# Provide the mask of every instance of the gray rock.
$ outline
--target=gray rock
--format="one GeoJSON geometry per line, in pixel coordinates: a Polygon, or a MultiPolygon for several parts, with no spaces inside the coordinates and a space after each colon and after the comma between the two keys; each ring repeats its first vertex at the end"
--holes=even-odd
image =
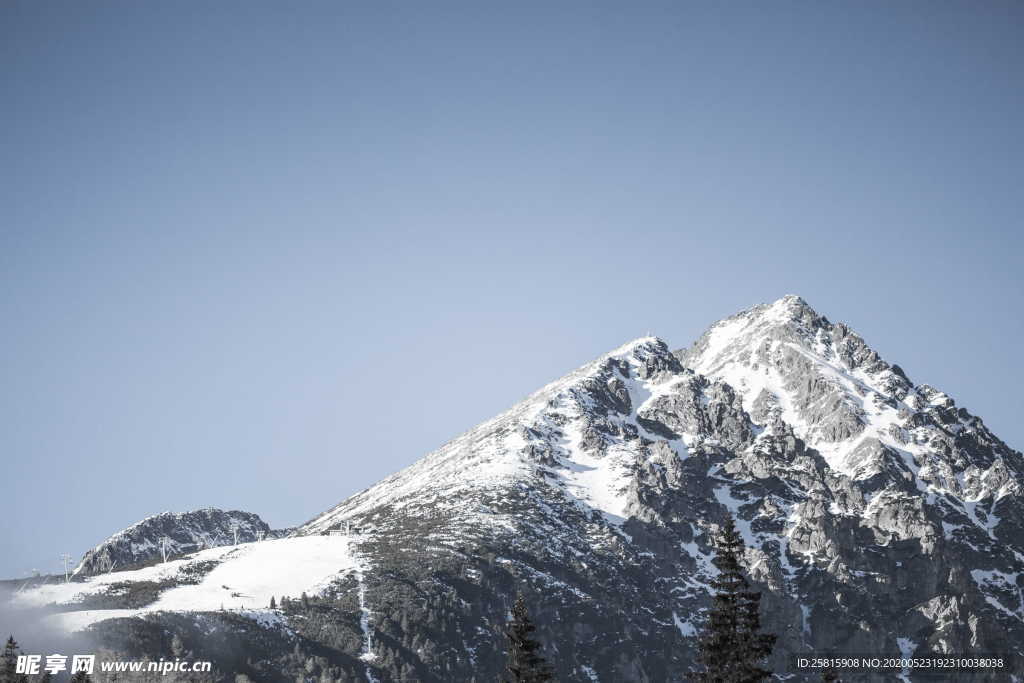
{"type": "Polygon", "coordinates": [[[76,576],[87,576],[117,570],[122,571],[150,564],[162,558],[164,544],[169,557],[208,548],[235,543],[235,528],[237,528],[239,542],[256,541],[258,533],[269,539],[282,535],[288,530],[275,532],[256,514],[240,511],[224,511],[213,507],[182,513],[164,512],[147,518],[113,535],[86,553],[74,571],[76,576]]]}
{"type": "MultiPolygon", "coordinates": [[[[797,296],[734,315],[711,327],[689,350],[673,352],[660,339],[641,339],[585,365],[412,465],[312,519],[295,533],[318,534],[350,524],[365,530],[358,541],[376,651],[369,662],[359,659],[363,645],[357,587],[343,580],[309,609],[293,606],[286,616],[296,641],[270,639],[261,649],[240,646],[255,669],[305,677],[307,667],[341,680],[392,680],[413,675],[423,681],[493,681],[503,666],[502,628],[514,593],[525,594],[560,681],[681,681],[695,661],[695,636],[710,604],[711,536],[728,514],[734,516],[748,546],[743,561],[763,596],[764,625],[780,637],[769,665],[785,673],[791,653],[901,654],[898,642],[914,642],[914,654],[1015,653],[1014,675],[1024,678],[1024,503],[1024,459],[946,395],[927,385],[914,385],[900,368],[883,360],[850,328],[821,316],[797,296]]],[[[963,674],[957,680],[980,681],[991,677],[963,674]]],[[[171,630],[170,616],[154,618],[171,630]]]]}

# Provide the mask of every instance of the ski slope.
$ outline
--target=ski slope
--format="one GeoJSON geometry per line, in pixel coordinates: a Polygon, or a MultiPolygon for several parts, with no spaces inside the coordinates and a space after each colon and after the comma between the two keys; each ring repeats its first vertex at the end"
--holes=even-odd
{"type": "Polygon", "coordinates": [[[350,537],[317,535],[273,540],[205,550],[186,558],[132,571],[116,572],[90,578],[83,582],[51,584],[18,592],[12,599],[16,606],[71,608],[49,618],[66,630],[75,631],[109,618],[128,617],[163,611],[200,612],[231,610],[252,616],[260,621],[275,620],[274,613],[268,609],[270,598],[298,597],[304,592],[311,596],[319,594],[335,580],[348,573],[364,569],[350,537]],[[172,580],[183,570],[209,560],[219,563],[196,584],[182,584],[165,589],[154,603],[138,609],[73,609],[90,596],[106,594],[120,583],[172,580]]]}

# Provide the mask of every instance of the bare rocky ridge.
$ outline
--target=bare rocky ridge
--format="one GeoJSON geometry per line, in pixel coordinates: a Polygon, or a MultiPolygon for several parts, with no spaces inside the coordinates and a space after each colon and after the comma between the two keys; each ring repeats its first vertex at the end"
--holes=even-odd
{"type": "Polygon", "coordinates": [[[74,571],[75,576],[85,576],[135,568],[162,559],[164,545],[168,556],[172,557],[202,549],[234,544],[236,536],[239,542],[253,542],[260,536],[272,538],[280,534],[275,532],[256,514],[240,511],[224,511],[213,507],[181,513],[164,512],[147,518],[115,534],[86,553],[74,571]]]}
{"type": "MultiPolygon", "coordinates": [[[[559,681],[681,681],[694,660],[695,635],[709,602],[711,534],[726,514],[733,514],[748,547],[744,562],[764,596],[765,626],[780,637],[770,666],[786,673],[789,654],[810,652],[892,655],[1015,653],[1015,680],[1024,680],[1024,516],[1021,492],[1024,459],[945,394],[912,382],[898,366],[888,364],[848,327],[820,316],[798,297],[788,297],[717,322],[690,349],[674,352],[660,338],[637,339],[548,385],[509,410],[296,529],[294,539],[342,531],[347,553],[359,560],[328,586],[310,590],[311,600],[272,612],[273,624],[237,629],[233,642],[211,652],[200,635],[229,616],[148,614],[96,623],[92,632],[108,648],[156,657],[163,654],[160,633],[174,631],[196,655],[217,660],[223,672],[244,672],[255,680],[294,680],[296,676],[349,681],[493,681],[503,665],[502,627],[516,592],[524,593],[559,681]]],[[[961,675],[957,680],[1010,680],[1001,677],[961,675]]]]}

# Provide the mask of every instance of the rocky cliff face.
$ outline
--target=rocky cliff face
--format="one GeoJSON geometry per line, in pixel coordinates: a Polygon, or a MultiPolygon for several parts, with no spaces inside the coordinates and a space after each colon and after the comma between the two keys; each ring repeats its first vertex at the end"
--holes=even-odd
{"type": "Polygon", "coordinates": [[[240,511],[224,511],[213,507],[182,513],[164,512],[147,518],[113,535],[86,553],[74,571],[76,576],[85,576],[135,568],[163,559],[164,550],[169,558],[202,549],[234,544],[236,539],[240,542],[254,541],[259,537],[276,537],[267,524],[256,514],[240,511]]]}
{"type": "MultiPolygon", "coordinates": [[[[265,628],[256,646],[251,630],[239,629],[230,660],[202,648],[202,640],[176,616],[173,628],[227,670],[271,681],[316,675],[322,680],[493,681],[503,666],[502,628],[515,593],[525,594],[560,681],[681,681],[692,663],[713,577],[711,535],[727,514],[733,515],[748,547],[743,562],[763,594],[765,626],[780,637],[770,666],[786,673],[791,653],[925,654],[1016,653],[1016,677],[1024,679],[1024,515],[1021,492],[1024,459],[941,391],[911,382],[898,366],[887,364],[852,331],[817,314],[799,297],[788,297],[718,322],[688,350],[674,352],[659,338],[638,339],[580,368],[409,467],[313,519],[295,532],[297,538],[339,532],[347,564],[330,583],[310,587],[311,602],[272,612],[277,629],[265,628]]],[[[96,625],[94,633],[110,648],[131,651],[143,632],[165,632],[171,616],[149,613],[96,625]]],[[[959,680],[991,680],[963,673],[959,680]]]]}
{"type": "MultiPolygon", "coordinates": [[[[788,646],[851,652],[903,651],[907,653],[1017,652],[1024,641],[1022,498],[1023,458],[987,430],[983,422],[929,385],[914,385],[899,367],[885,362],[845,325],[830,323],[797,297],[788,297],[769,306],[758,307],[716,324],[691,348],[677,354],[683,363],[710,378],[727,383],[737,391],[751,420],[764,430],[725,466],[749,484],[774,489],[783,501],[777,506],[749,499],[738,511],[753,525],[769,524],[794,569],[780,585],[767,571],[762,579],[787,603],[799,604],[804,616],[802,637],[788,646]]],[[[747,545],[771,549],[773,536],[754,537],[747,545]]],[[[772,564],[757,565],[758,553],[752,552],[752,572],[772,564]]]]}
{"type": "Polygon", "coordinates": [[[554,628],[547,634],[567,680],[582,680],[591,669],[605,680],[675,680],[693,659],[693,635],[708,604],[707,580],[711,577],[709,534],[727,512],[735,516],[746,541],[748,570],[764,591],[766,625],[780,636],[773,667],[784,672],[789,652],[914,653],[1010,652],[1024,644],[1022,458],[949,397],[926,385],[915,386],[899,367],[886,363],[844,324],[833,324],[795,296],[716,323],[692,348],[672,354],[659,339],[641,339],[554,383],[501,417],[470,432],[417,465],[350,500],[303,528],[310,533],[350,518],[371,525],[378,540],[392,534],[387,512],[420,515],[443,508],[454,511],[461,522],[443,527],[444,536],[475,526],[490,526],[473,539],[494,548],[508,586],[531,592],[550,620],[575,623],[573,632],[554,628]],[[578,653],[574,665],[563,653],[578,653]]]}

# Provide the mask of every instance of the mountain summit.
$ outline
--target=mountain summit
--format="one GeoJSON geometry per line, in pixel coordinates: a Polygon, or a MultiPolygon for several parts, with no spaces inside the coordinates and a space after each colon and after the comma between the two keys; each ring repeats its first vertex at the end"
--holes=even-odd
{"type": "Polygon", "coordinates": [[[1019,456],[989,432],[980,419],[961,408],[947,395],[927,385],[915,386],[899,366],[888,364],[849,327],[820,316],[799,296],[787,296],[772,304],[754,308],[716,323],[689,349],[679,352],[680,361],[700,374],[728,383],[744,396],[744,407],[758,424],[782,423],[826,458],[832,470],[862,481],[887,471],[913,482],[921,491],[929,487],[972,498],[995,493],[1000,486],[1010,486],[1018,496],[1021,489],[998,473],[1008,467],[1020,477],[1019,456]],[[983,492],[977,488],[981,478],[996,488],[983,492]],[[967,441],[978,441],[981,448],[974,448],[967,441]]]}
{"type": "MultiPolygon", "coordinates": [[[[415,514],[424,503],[436,514],[438,494],[443,492],[445,512],[471,511],[495,491],[533,482],[539,470],[546,472],[547,484],[559,489],[561,496],[578,504],[581,509],[601,511],[610,523],[620,523],[626,516],[628,473],[644,443],[658,435],[648,434],[643,425],[642,408],[651,398],[666,391],[668,385],[686,373],[663,340],[650,337],[635,340],[583,366],[538,391],[504,413],[463,434],[419,462],[355,496],[301,527],[298,533],[315,533],[338,527],[343,520],[362,519],[366,512],[385,506],[395,512],[415,514]]],[[[685,446],[676,443],[677,452],[685,453],[685,446]]]]}
{"type": "MultiPolygon", "coordinates": [[[[745,541],[744,566],[763,595],[764,627],[779,637],[770,668],[787,673],[792,653],[876,653],[880,655],[1015,653],[1014,676],[1024,676],[1024,510],[1021,492],[1024,459],[943,392],[911,382],[899,367],[883,360],[850,328],[819,315],[801,297],[789,296],[714,323],[692,347],[677,352],[654,336],[637,339],[573,371],[410,466],[314,518],[285,539],[205,551],[167,565],[87,579],[73,590],[47,586],[24,590],[17,599],[64,609],[63,622],[77,629],[87,624],[104,646],[119,652],[136,647],[139,632],[172,633],[226,670],[270,681],[315,674],[325,680],[493,681],[503,667],[502,629],[515,594],[524,594],[560,681],[681,681],[694,662],[696,635],[710,601],[711,535],[730,514],[745,541]],[[113,587],[155,581],[161,582],[151,602],[126,607],[113,587]],[[307,598],[270,609],[255,603],[306,585],[307,598]],[[201,639],[214,623],[229,641],[225,655],[201,639]]],[[[984,680],[964,672],[959,680],[984,680]]]]}

